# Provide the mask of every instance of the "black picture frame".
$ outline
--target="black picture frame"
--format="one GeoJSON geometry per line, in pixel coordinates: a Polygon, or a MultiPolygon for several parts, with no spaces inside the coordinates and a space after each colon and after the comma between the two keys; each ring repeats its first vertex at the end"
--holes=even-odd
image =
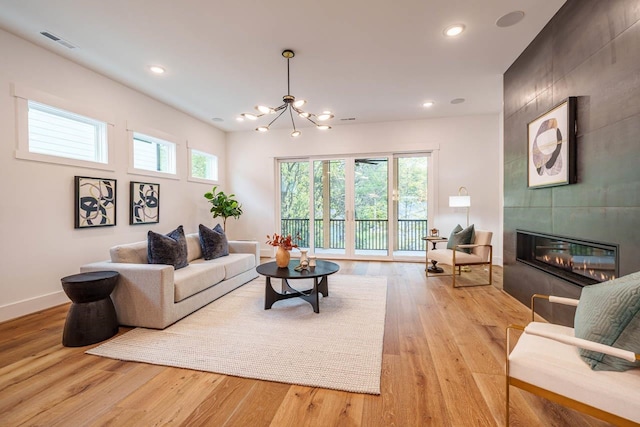
{"type": "Polygon", "coordinates": [[[159,223],[160,205],[160,184],[136,181],[130,181],[130,225],[159,223]]]}
{"type": "Polygon", "coordinates": [[[109,178],[100,178],[80,176],[74,176],[74,227],[78,229],[111,226],[115,226],[117,218],[116,202],[117,188],[117,180],[109,178]]]}
{"type": "Polygon", "coordinates": [[[541,188],[571,184],[577,182],[576,160],[576,132],[577,128],[576,115],[577,97],[568,97],[548,111],[528,123],[527,131],[527,166],[528,188],[541,188]]]}

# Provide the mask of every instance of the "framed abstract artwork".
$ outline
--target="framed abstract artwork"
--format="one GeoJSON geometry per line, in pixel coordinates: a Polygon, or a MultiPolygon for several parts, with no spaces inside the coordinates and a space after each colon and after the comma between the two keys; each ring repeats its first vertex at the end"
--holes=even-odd
{"type": "Polygon", "coordinates": [[[116,226],[116,189],[117,181],[114,179],[75,176],[75,195],[74,224],[75,228],[88,228],[104,226],[116,226]]]}
{"type": "Polygon", "coordinates": [[[130,183],[130,225],[155,223],[159,223],[159,199],[160,185],[155,183],[151,183],[132,181],[130,183]]]}
{"type": "Polygon", "coordinates": [[[528,124],[528,188],[538,188],[570,184],[577,182],[576,165],[576,97],[569,97],[553,108],[528,124]]]}

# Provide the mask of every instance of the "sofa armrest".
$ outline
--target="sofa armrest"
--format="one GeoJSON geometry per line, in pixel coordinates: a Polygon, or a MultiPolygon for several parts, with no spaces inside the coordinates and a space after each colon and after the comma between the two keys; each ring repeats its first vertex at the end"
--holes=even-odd
{"type": "Polygon", "coordinates": [[[258,241],[239,241],[231,240],[228,242],[229,246],[229,253],[246,253],[255,255],[256,266],[260,265],[260,247],[258,241]]]}
{"type": "Polygon", "coordinates": [[[81,272],[109,270],[120,272],[118,282],[111,296],[115,306],[118,320],[120,324],[162,329],[170,324],[173,317],[175,295],[174,288],[174,267],[170,265],[154,264],[115,263],[108,261],[86,264],[80,268],[81,272]]]}

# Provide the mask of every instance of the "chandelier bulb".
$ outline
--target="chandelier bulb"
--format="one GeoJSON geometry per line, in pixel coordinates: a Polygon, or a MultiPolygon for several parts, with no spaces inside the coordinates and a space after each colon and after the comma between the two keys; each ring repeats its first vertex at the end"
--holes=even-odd
{"type": "Polygon", "coordinates": [[[329,111],[323,111],[323,113],[317,116],[317,119],[320,121],[325,121],[333,118],[335,116],[329,111]]]}
{"type": "Polygon", "coordinates": [[[292,104],[296,107],[299,108],[306,104],[306,100],[302,99],[301,100],[297,100],[292,104]]]}
{"type": "Polygon", "coordinates": [[[240,115],[244,118],[251,120],[257,120],[258,118],[259,117],[255,115],[250,113],[243,113],[240,115]]]}
{"type": "Polygon", "coordinates": [[[304,112],[300,112],[299,115],[301,117],[306,118],[310,117],[310,113],[304,112]]]}
{"type": "Polygon", "coordinates": [[[297,137],[301,135],[301,132],[297,130],[295,130],[291,133],[291,137],[297,137]]]}
{"type": "Polygon", "coordinates": [[[317,125],[317,128],[320,130],[327,130],[331,129],[331,127],[327,125],[317,125]]]}
{"type": "Polygon", "coordinates": [[[258,111],[263,114],[270,114],[275,113],[275,112],[273,108],[261,105],[258,105],[254,107],[258,111]]]}
{"type": "Polygon", "coordinates": [[[269,131],[269,127],[267,126],[260,126],[254,130],[257,130],[255,131],[261,132],[265,132],[269,131]]]}

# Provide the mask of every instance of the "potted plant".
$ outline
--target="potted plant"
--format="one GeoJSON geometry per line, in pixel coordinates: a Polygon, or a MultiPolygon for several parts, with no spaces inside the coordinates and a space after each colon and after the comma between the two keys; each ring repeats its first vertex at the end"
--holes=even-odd
{"type": "Polygon", "coordinates": [[[236,220],[243,213],[241,204],[233,198],[236,196],[233,194],[226,195],[223,191],[216,192],[218,186],[214,186],[211,192],[204,193],[204,197],[212,204],[210,211],[213,215],[213,219],[220,216],[223,217],[223,229],[226,233],[226,219],[233,216],[236,220]]]}

